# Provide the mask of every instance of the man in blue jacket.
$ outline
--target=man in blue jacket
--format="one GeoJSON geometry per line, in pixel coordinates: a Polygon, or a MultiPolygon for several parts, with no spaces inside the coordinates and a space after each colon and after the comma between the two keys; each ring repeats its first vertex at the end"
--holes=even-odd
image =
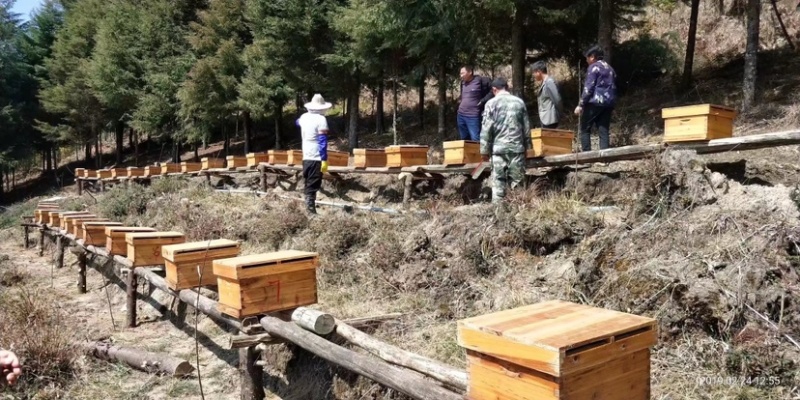
{"type": "Polygon", "coordinates": [[[599,133],[600,150],[610,148],[609,130],[613,111],[617,100],[616,72],[604,59],[604,52],[600,46],[594,46],[584,54],[589,65],[586,79],[579,105],[575,111],[575,115],[582,115],[580,136],[582,151],[591,151],[591,140],[590,136],[592,127],[596,125],[599,133]]]}
{"type": "Polygon", "coordinates": [[[482,122],[482,116],[485,105],[493,96],[490,78],[474,75],[474,68],[470,66],[465,66],[460,69],[461,85],[461,90],[460,103],[457,114],[457,124],[460,140],[474,141],[479,142],[482,122]]]}

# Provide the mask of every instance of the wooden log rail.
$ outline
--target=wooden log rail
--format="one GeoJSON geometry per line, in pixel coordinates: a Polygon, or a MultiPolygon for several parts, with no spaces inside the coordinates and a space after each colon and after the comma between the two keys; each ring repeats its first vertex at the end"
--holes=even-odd
{"type": "MultiPolygon", "coordinates": [[[[461,400],[467,385],[465,372],[384,343],[356,329],[400,317],[396,314],[350,320],[345,323],[317,310],[298,308],[287,318],[283,312],[262,318],[257,326],[265,334],[253,335],[254,330],[241,321],[220,313],[217,302],[193,290],[175,291],[169,288],[164,278],[157,274],[153,268],[134,267],[129,259],[110,255],[105,249],[89,245],[65,231],[50,229],[46,225],[36,224],[41,233],[40,242],[44,242],[44,236],[51,236],[60,251],[70,244],[79,261],[79,292],[86,293],[86,267],[93,264],[99,268],[112,264],[116,274],[127,271],[129,326],[135,326],[136,294],[136,277],[144,279],[157,288],[210,317],[244,334],[231,339],[229,348],[239,348],[242,399],[264,399],[262,379],[263,371],[258,367],[260,358],[257,349],[267,343],[273,344],[289,341],[327,360],[416,399],[425,400],[461,400]],[[366,350],[376,357],[360,354],[332,342],[321,335],[340,337],[366,350]]],[[[93,351],[102,357],[116,359],[129,363],[155,359],[155,354],[130,354],[123,349],[94,347],[93,351]]],[[[178,375],[189,373],[187,365],[171,359],[158,366],[162,372],[178,375]]]]}

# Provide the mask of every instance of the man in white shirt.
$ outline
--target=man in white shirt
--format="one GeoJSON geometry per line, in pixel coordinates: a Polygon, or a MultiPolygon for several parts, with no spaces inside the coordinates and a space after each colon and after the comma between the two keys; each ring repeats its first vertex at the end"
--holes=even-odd
{"type": "Polygon", "coordinates": [[[307,211],[312,214],[317,214],[315,205],[317,193],[321,187],[323,175],[328,170],[327,143],[329,130],[325,112],[331,108],[332,104],[325,101],[321,94],[315,94],[310,102],[304,105],[307,110],[296,122],[297,126],[301,128],[303,159],[303,176],[305,183],[305,196],[307,211]]]}

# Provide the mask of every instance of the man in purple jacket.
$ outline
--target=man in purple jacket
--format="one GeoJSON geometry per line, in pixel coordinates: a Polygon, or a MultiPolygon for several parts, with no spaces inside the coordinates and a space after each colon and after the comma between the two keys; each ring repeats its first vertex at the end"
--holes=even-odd
{"type": "Polygon", "coordinates": [[[592,127],[597,126],[599,133],[599,142],[601,150],[609,148],[609,132],[612,114],[617,100],[616,77],[615,71],[604,59],[604,52],[600,46],[594,46],[584,54],[589,65],[586,80],[579,105],[575,111],[575,115],[582,115],[580,136],[582,151],[591,151],[591,140],[590,136],[592,127]]]}
{"type": "Polygon", "coordinates": [[[470,66],[465,66],[460,70],[461,84],[461,95],[457,118],[457,124],[460,137],[460,140],[465,140],[479,142],[482,123],[482,116],[484,107],[487,102],[494,97],[492,91],[490,78],[474,75],[474,68],[470,66]]]}

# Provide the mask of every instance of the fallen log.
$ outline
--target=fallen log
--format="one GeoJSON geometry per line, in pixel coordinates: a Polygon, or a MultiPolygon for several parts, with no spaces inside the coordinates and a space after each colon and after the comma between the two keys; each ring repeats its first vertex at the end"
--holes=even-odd
{"type": "Polygon", "coordinates": [[[291,320],[301,327],[319,335],[327,335],[334,331],[335,327],[335,319],[329,314],[317,310],[301,307],[292,312],[291,320]]]}
{"type": "Polygon", "coordinates": [[[184,360],[179,359],[166,354],[158,354],[139,349],[128,347],[117,346],[106,343],[85,343],[81,346],[86,353],[97,358],[109,361],[118,361],[138,370],[177,377],[184,377],[190,375],[195,369],[191,364],[184,360]]]}
{"type": "Polygon", "coordinates": [[[373,354],[387,362],[414,370],[444,383],[450,387],[462,391],[467,391],[468,379],[467,373],[442,363],[402,349],[379,340],[337,319],[336,324],[336,333],[349,342],[373,354]]]}
{"type": "Polygon", "coordinates": [[[293,323],[267,316],[260,320],[261,325],[267,333],[283,338],[304,349],[332,363],[340,366],[400,392],[414,399],[423,400],[462,400],[463,396],[450,391],[412,372],[395,367],[383,361],[351,351],[328,341],[323,338],[305,330],[293,323]]]}
{"type": "MultiPolygon", "coordinates": [[[[273,336],[269,334],[264,333],[255,335],[243,335],[229,336],[226,349],[235,349],[255,346],[259,344],[267,344],[269,345],[285,343],[285,340],[273,336]]],[[[345,320],[345,323],[357,329],[362,329],[376,326],[386,321],[395,320],[403,316],[400,312],[372,317],[365,317],[345,320]]]]}

